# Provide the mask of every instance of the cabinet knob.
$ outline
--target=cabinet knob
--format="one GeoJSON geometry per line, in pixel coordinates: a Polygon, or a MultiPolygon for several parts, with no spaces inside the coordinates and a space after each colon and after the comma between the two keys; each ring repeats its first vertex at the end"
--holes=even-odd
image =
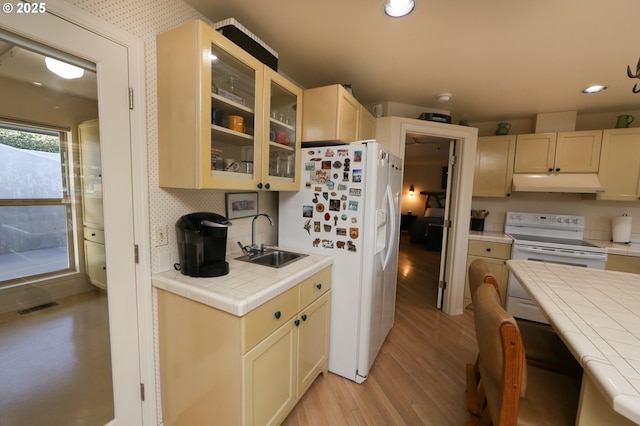
{"type": "Polygon", "coordinates": [[[91,233],[91,236],[96,236],[96,234],[95,233],[91,233]]]}
{"type": "Polygon", "coordinates": [[[103,266],[102,269],[105,270],[106,270],[106,266],[103,266]]]}
{"type": "Polygon", "coordinates": [[[265,184],[265,189],[270,189],[270,184],[268,183],[265,184]]]}
{"type": "Polygon", "coordinates": [[[276,311],[274,314],[275,318],[278,319],[281,317],[281,313],[280,311],[276,311]]]}
{"type": "Polygon", "coordinates": [[[555,170],[556,172],[560,172],[561,169],[560,168],[556,168],[555,170]]]}
{"type": "Polygon", "coordinates": [[[549,168],[548,171],[549,172],[553,172],[553,168],[549,168]]]}
{"type": "Polygon", "coordinates": [[[294,322],[295,325],[298,326],[299,326],[300,322],[299,318],[298,320],[297,318],[294,322]]]}
{"type": "Polygon", "coordinates": [[[257,188],[260,189],[264,188],[263,187],[263,185],[261,182],[257,184],[257,188]]]}
{"type": "Polygon", "coordinates": [[[491,248],[486,248],[487,253],[488,252],[491,252],[491,248]]]}
{"type": "Polygon", "coordinates": [[[322,288],[322,284],[321,283],[317,283],[319,284],[316,284],[316,288],[319,290],[322,288]]]}
{"type": "Polygon", "coordinates": [[[306,313],[305,315],[304,313],[301,317],[303,321],[306,321],[307,317],[306,313]]]}

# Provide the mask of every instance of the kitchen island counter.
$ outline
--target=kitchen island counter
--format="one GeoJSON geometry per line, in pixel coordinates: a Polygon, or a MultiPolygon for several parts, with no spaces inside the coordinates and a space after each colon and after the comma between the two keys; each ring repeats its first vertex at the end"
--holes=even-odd
{"type": "Polygon", "coordinates": [[[152,282],[153,286],[240,317],[298,284],[316,273],[333,264],[333,257],[311,254],[281,268],[274,268],[237,260],[233,258],[227,258],[230,273],[221,277],[199,278],[182,275],[180,271],[174,270],[152,275],[152,282]]]}
{"type": "Polygon", "coordinates": [[[628,420],[640,425],[640,311],[640,275],[634,274],[523,260],[508,260],[507,265],[534,300],[584,369],[582,389],[577,424],[627,424],[628,420]]]}

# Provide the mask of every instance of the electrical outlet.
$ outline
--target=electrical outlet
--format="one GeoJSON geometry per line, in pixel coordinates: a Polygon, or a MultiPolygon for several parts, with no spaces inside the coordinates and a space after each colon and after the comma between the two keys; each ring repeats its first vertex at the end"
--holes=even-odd
{"type": "Polygon", "coordinates": [[[167,225],[160,225],[156,227],[155,237],[156,243],[156,247],[160,246],[164,246],[168,244],[168,229],[167,225]]]}

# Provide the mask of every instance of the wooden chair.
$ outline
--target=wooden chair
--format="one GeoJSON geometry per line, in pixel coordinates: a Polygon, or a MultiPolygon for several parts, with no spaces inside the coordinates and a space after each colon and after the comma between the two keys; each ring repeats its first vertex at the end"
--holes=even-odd
{"type": "Polygon", "coordinates": [[[527,366],[521,336],[515,319],[502,308],[499,296],[491,284],[485,283],[480,285],[476,291],[474,305],[474,319],[480,355],[479,367],[481,376],[480,386],[486,399],[481,415],[473,418],[468,425],[548,425],[558,426],[575,424],[580,386],[580,382],[577,378],[527,366]]]}

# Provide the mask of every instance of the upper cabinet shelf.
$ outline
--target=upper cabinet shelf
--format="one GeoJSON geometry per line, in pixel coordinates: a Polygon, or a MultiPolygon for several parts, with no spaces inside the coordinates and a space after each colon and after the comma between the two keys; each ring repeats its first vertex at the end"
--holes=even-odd
{"type": "Polygon", "coordinates": [[[299,190],[300,131],[297,125],[302,122],[302,89],[269,68],[202,21],[193,21],[157,36],[159,147],[159,182],[161,187],[232,189],[299,190]],[[238,165],[226,167],[232,161],[238,165]]]}

